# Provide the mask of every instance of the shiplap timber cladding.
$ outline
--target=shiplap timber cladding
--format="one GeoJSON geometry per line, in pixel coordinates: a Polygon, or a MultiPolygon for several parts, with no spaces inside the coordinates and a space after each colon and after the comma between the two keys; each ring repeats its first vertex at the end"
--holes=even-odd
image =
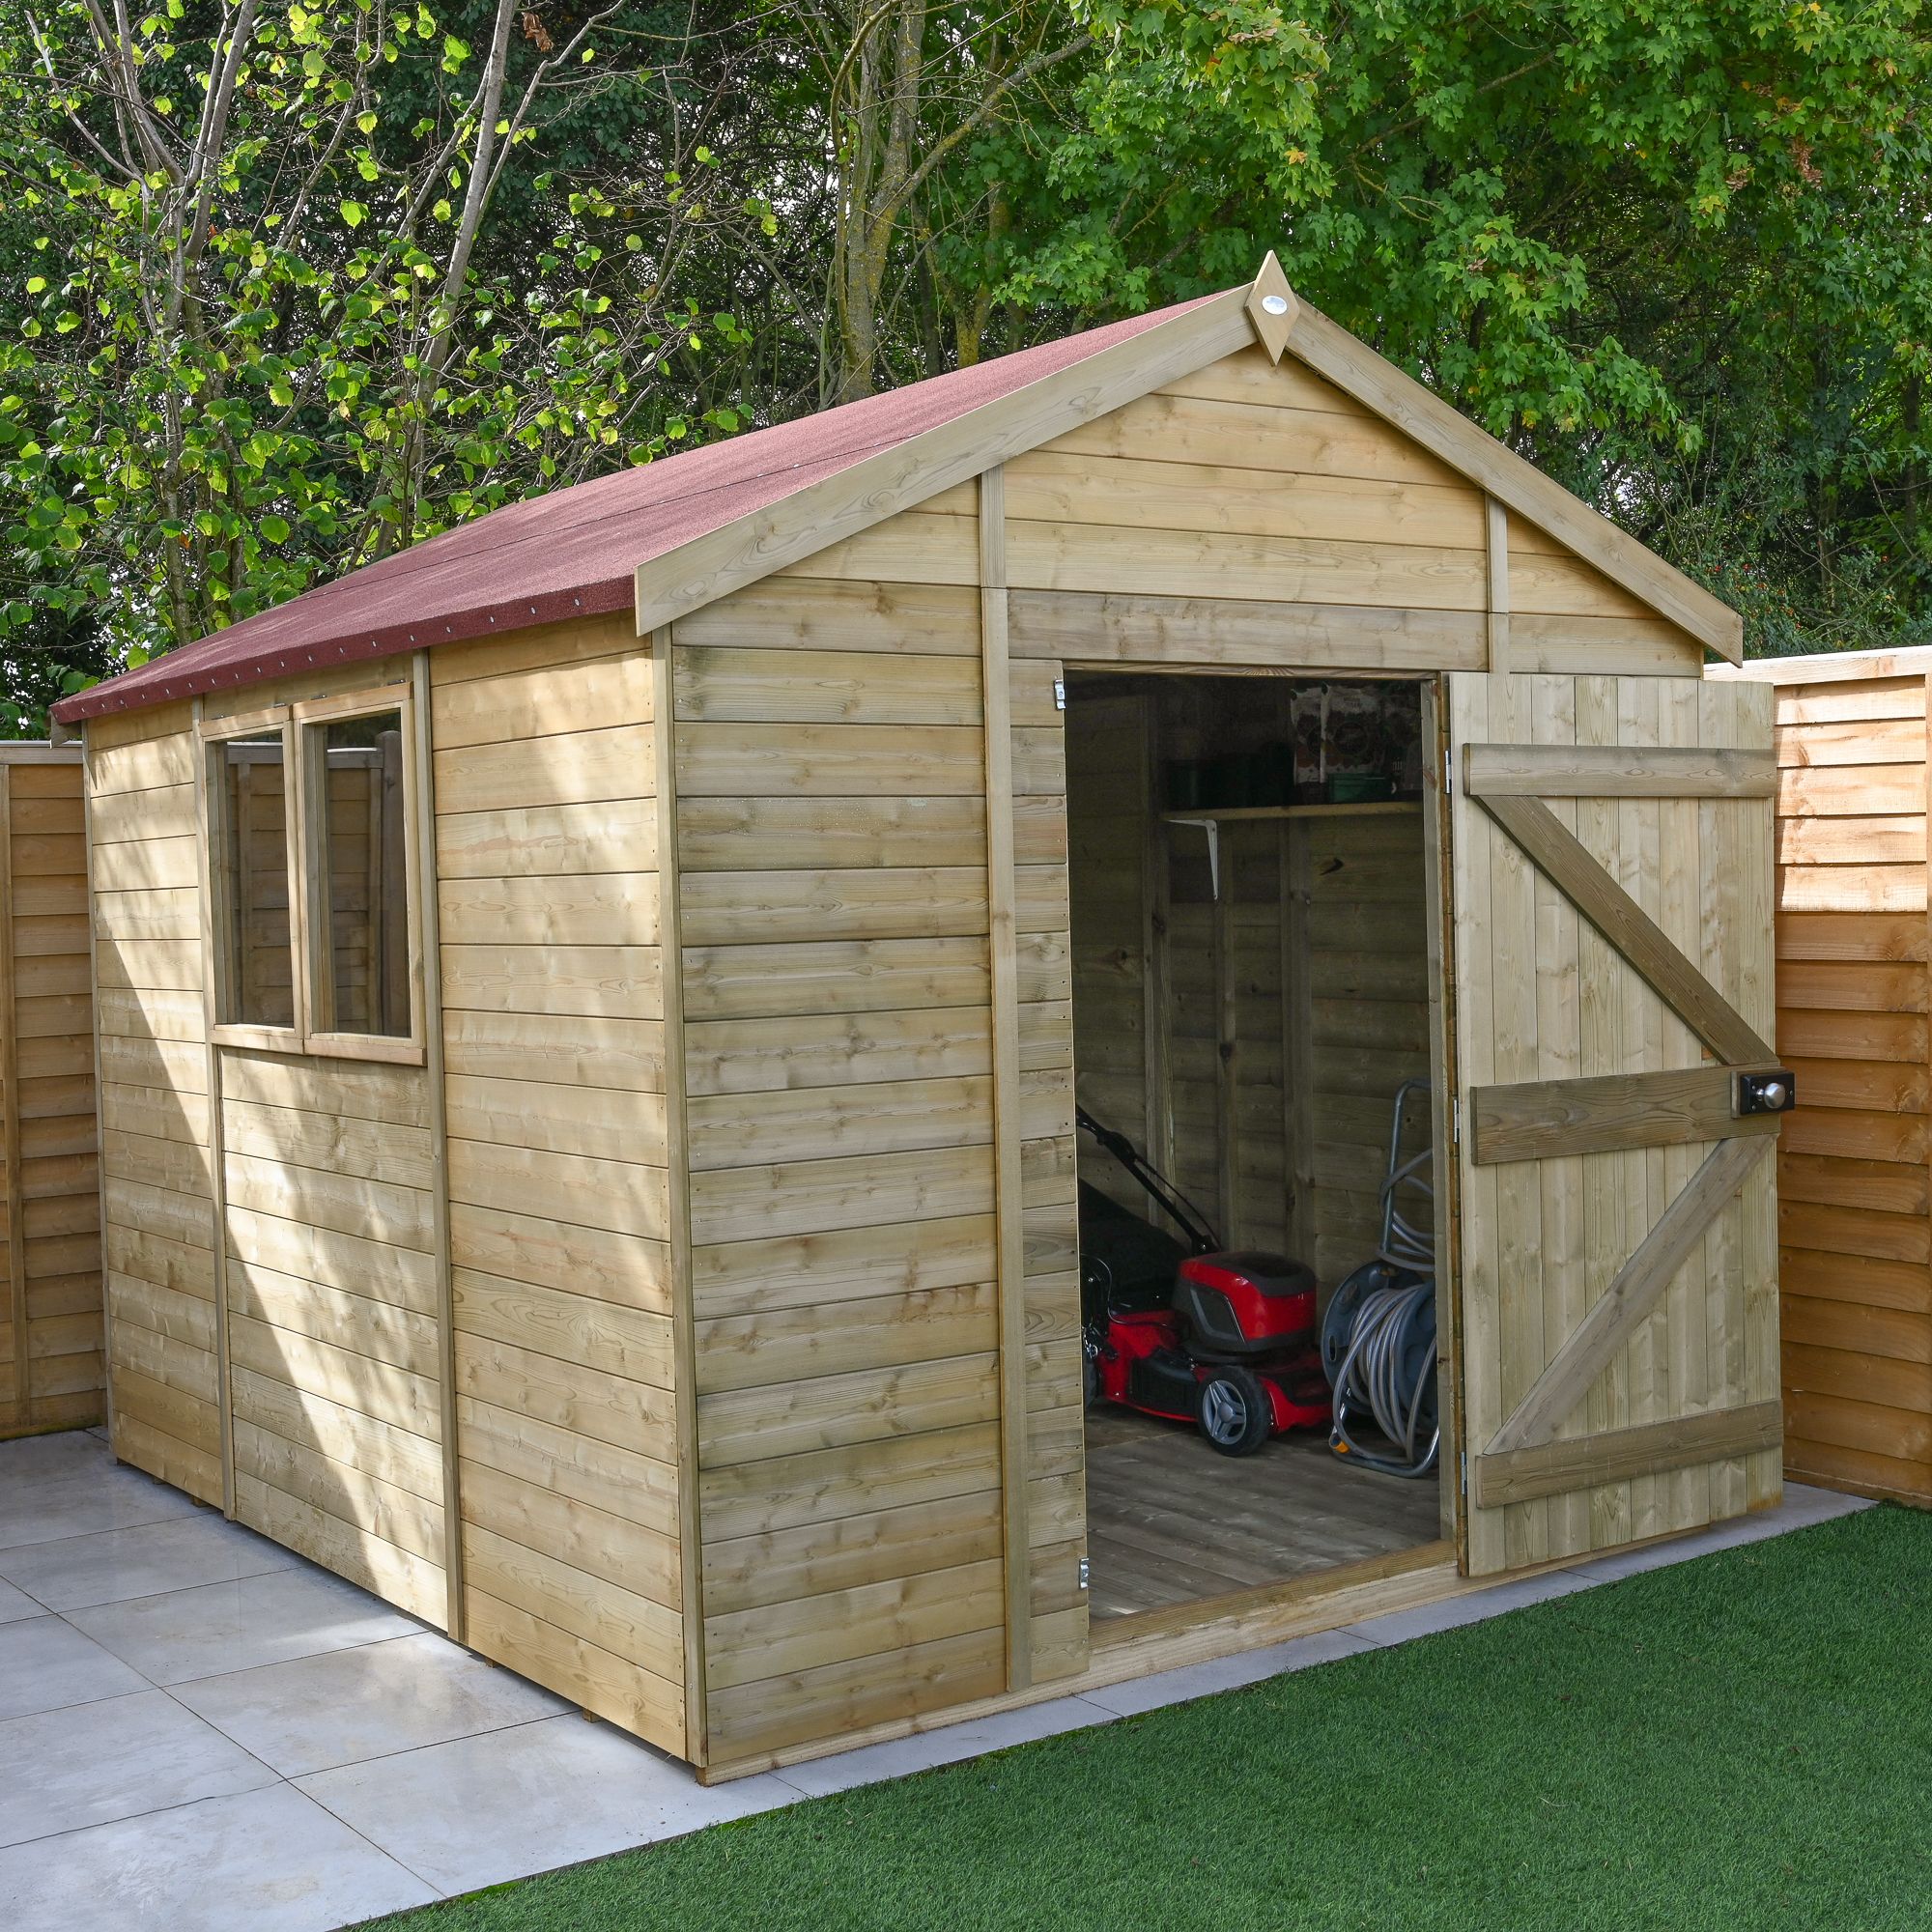
{"type": "MultiPolygon", "coordinates": [[[[1465,1520],[1469,1571],[1484,1574],[1694,1526],[1764,1503],[1777,1493],[1778,1462],[1761,1421],[1777,1397],[1775,1189],[1761,1136],[1487,1161],[1468,1133],[1460,1162],[1462,1420],[1475,1482],[1465,1520]],[[1700,1204],[1715,1209],[1647,1316],[1543,1431],[1554,1444],[1594,1436],[1601,1451],[1577,1456],[1557,1487],[1483,1507],[1486,1460],[1501,1477],[1518,1432],[1603,1312],[1599,1300],[1636,1262],[1648,1236],[1700,1204]],[[1729,1454],[1713,1451],[1708,1431],[1719,1414],[1733,1417],[1729,1454]],[[1634,1467],[1616,1446],[1640,1444],[1634,1467]]],[[[1711,1060],[1701,1041],[1459,778],[1452,836],[1459,1077],[1462,1090],[1697,1068],[1711,1060]]],[[[1543,803],[1752,1030],[1771,1032],[1771,822],[1763,798],[1695,792],[1662,799],[1601,777],[1543,803]]],[[[1764,749],[1769,709],[1750,689],[1662,678],[1459,676],[1448,681],[1450,754],[1467,746],[1764,749]]]]}
{"type": "MultiPolygon", "coordinates": [[[[204,1168],[209,1176],[213,1231],[215,1404],[228,1460],[228,1506],[234,1518],[432,1623],[449,1625],[445,1449],[448,1402],[442,1361],[443,1282],[436,1234],[442,1171],[424,1066],[222,1044],[219,1037],[206,1059],[204,1168]]],[[[410,694],[408,660],[327,670],[201,701],[205,731],[276,704],[367,694],[372,712],[395,706],[410,694]]],[[[242,969],[271,985],[290,981],[292,915],[284,842],[279,833],[240,854],[263,878],[251,900],[267,910],[270,923],[244,932],[242,969]]],[[[335,772],[322,794],[336,870],[330,893],[346,891],[345,864],[372,880],[381,795],[365,770],[335,772]]],[[[347,918],[334,921],[328,952],[353,987],[366,984],[367,964],[345,952],[367,912],[367,887],[347,892],[347,918]]],[[[256,784],[283,788],[288,775],[272,765],[252,774],[256,784]]]]}
{"type": "Polygon", "coordinates": [[[0,1437],[99,1422],[103,1413],[102,1295],[91,977],[81,766],[78,749],[0,745],[0,1138],[4,1138],[4,1293],[0,1294],[0,1437]]]}
{"type": "Polygon", "coordinates": [[[663,979],[651,661],[624,618],[543,628],[431,654],[456,1421],[467,1636],[472,1646],[672,1751],[686,1749],[683,1597],[672,1342],[663,979]]]}
{"type": "Polygon", "coordinates": [[[849,1725],[905,1717],[1006,1688],[991,1023],[979,593],[872,587],[785,577],[736,594],[674,627],[677,851],[709,1747],[714,1762],[770,1753],[849,1725]],[[967,807],[925,820],[907,800],[967,807]]]}
{"type": "Polygon", "coordinates": [[[1794,1478],[1922,1503],[1932,1501],[1932,1060],[1928,1050],[1926,815],[1927,653],[1909,651],[1752,664],[1747,673],[1774,686],[1777,777],[1776,1046],[1796,1073],[1804,1108],[1785,1127],[1778,1162],[1785,1472],[1794,1478]]]}
{"type": "MultiPolygon", "coordinates": [[[[1095,662],[1283,668],[1349,673],[1483,668],[1487,663],[1489,564],[1483,491],[1291,355],[1276,366],[1259,346],[1223,358],[1006,464],[1014,654],[1095,662]]],[[[1703,646],[1523,519],[1508,519],[1511,662],[1520,669],[1699,675],[1703,646]]]]}

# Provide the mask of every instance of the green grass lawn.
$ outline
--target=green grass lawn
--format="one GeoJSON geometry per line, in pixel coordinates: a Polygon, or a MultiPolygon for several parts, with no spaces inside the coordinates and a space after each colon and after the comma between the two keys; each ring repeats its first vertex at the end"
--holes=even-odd
{"type": "Polygon", "coordinates": [[[1932,1517],[1883,1507],[1393,1648],[1192,1703],[795,1807],[380,1922],[400,1932],[839,1932],[839,1928],[1050,1928],[1487,1932],[1502,1928],[1874,1928],[1932,1926],[1932,1517]]]}

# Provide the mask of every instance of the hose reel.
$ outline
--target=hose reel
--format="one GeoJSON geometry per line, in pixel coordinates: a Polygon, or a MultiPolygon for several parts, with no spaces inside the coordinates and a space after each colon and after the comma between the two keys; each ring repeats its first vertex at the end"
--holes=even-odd
{"type": "Polygon", "coordinates": [[[1413,1096],[1429,1094],[1427,1080],[1406,1081],[1395,1096],[1388,1159],[1381,1190],[1381,1234],[1378,1255],[1344,1280],[1330,1300],[1321,1330],[1321,1362],[1335,1394],[1330,1448],[1383,1472],[1406,1478],[1422,1478],[1435,1465],[1440,1444],[1434,1234],[1422,1216],[1433,1204],[1430,1146],[1405,1159],[1402,1152],[1406,1107],[1413,1096]],[[1355,1433],[1367,1420],[1387,1442],[1365,1441],[1355,1433]]]}

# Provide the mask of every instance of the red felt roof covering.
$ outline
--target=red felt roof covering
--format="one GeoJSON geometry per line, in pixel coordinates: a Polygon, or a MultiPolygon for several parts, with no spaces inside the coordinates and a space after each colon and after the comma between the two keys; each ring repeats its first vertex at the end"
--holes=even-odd
{"type": "Polygon", "coordinates": [[[502,633],[579,615],[631,609],[637,567],[894,446],[1147,331],[1197,303],[1190,302],[1113,324],[824,412],[509,505],[58,702],[53,715],[64,724],[261,681],[318,666],[398,654],[422,645],[502,633]]]}

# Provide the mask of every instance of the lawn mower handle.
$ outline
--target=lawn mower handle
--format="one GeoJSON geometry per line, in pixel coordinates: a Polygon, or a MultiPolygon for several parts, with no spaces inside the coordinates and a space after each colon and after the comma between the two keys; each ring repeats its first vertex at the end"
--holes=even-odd
{"type": "Polygon", "coordinates": [[[1142,1157],[1127,1137],[1104,1125],[1083,1108],[1076,1107],[1076,1126],[1092,1135],[1098,1145],[1117,1159],[1132,1178],[1180,1229],[1195,1256],[1219,1252],[1225,1246],[1209,1223],[1174,1186],[1142,1157]]]}

